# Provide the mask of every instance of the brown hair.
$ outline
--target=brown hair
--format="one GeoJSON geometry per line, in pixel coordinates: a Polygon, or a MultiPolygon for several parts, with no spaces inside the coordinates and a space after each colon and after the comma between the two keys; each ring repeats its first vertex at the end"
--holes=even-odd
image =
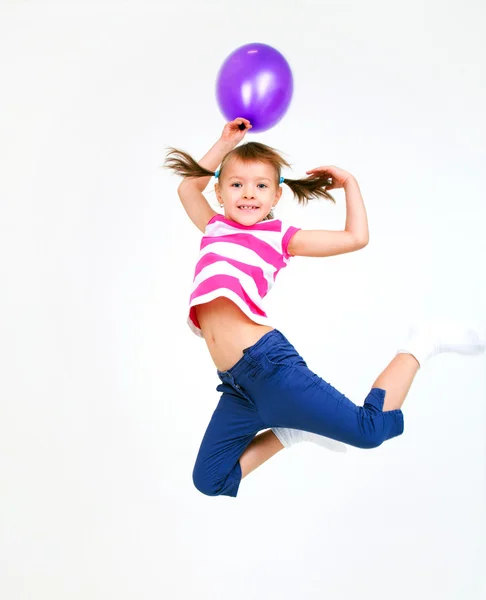
{"type": "MultiPolygon", "coordinates": [[[[267,163],[274,167],[278,184],[283,166],[290,168],[290,164],[274,149],[264,144],[257,142],[249,142],[235,148],[225,155],[221,163],[219,171],[219,177],[223,175],[225,165],[230,158],[236,158],[245,162],[258,161],[267,163]]],[[[335,204],[335,199],[325,190],[329,184],[329,179],[326,175],[308,177],[301,179],[291,179],[285,178],[283,182],[288,185],[300,204],[306,205],[311,198],[326,198],[335,204]]],[[[165,167],[171,169],[183,177],[201,177],[214,176],[215,173],[199,165],[189,154],[174,148],[169,148],[164,165],[165,167]]],[[[264,220],[273,219],[272,211],[264,220]]]]}

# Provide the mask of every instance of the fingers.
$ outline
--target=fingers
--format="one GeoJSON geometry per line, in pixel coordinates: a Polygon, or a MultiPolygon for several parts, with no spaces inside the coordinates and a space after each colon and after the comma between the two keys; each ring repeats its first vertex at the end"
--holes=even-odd
{"type": "Polygon", "coordinates": [[[329,171],[308,171],[306,172],[309,177],[315,177],[317,178],[326,179],[326,184],[328,185],[332,185],[334,181],[334,179],[333,174],[329,171]]]}
{"type": "Polygon", "coordinates": [[[325,188],[334,188],[335,182],[332,176],[333,174],[331,168],[327,167],[320,167],[318,168],[312,169],[306,172],[307,175],[319,177],[325,177],[327,176],[325,188]]]}
{"type": "Polygon", "coordinates": [[[239,117],[232,121],[231,123],[237,126],[241,130],[247,129],[251,129],[253,127],[248,119],[242,118],[239,117]]]}

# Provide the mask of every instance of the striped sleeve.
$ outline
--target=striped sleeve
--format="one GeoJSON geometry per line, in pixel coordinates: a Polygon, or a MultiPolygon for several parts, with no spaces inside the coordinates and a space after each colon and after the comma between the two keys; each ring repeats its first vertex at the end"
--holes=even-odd
{"type": "Polygon", "coordinates": [[[282,254],[287,261],[294,256],[288,253],[288,246],[291,239],[294,234],[302,228],[296,227],[287,223],[282,222],[282,254]]]}

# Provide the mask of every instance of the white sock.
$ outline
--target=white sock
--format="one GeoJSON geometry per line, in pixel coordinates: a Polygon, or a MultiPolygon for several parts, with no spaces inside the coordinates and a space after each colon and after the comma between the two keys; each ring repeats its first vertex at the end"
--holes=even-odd
{"type": "Polygon", "coordinates": [[[307,442],[311,442],[336,452],[347,452],[347,447],[343,443],[324,436],[301,430],[285,428],[272,428],[272,430],[284,447],[288,449],[296,443],[307,442]]]}
{"type": "Polygon", "coordinates": [[[455,321],[429,321],[417,324],[411,328],[407,339],[397,353],[407,353],[413,355],[421,366],[428,359],[440,353],[447,352],[452,352],[467,355],[477,355],[485,352],[486,344],[486,333],[483,328],[467,323],[455,321]]]}

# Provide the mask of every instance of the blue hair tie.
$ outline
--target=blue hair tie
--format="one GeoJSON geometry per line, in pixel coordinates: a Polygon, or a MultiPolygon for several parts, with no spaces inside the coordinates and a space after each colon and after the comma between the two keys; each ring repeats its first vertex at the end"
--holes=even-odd
{"type": "Polygon", "coordinates": [[[282,175],[280,178],[279,184],[280,182],[280,184],[284,182],[284,178],[282,175]]]}

